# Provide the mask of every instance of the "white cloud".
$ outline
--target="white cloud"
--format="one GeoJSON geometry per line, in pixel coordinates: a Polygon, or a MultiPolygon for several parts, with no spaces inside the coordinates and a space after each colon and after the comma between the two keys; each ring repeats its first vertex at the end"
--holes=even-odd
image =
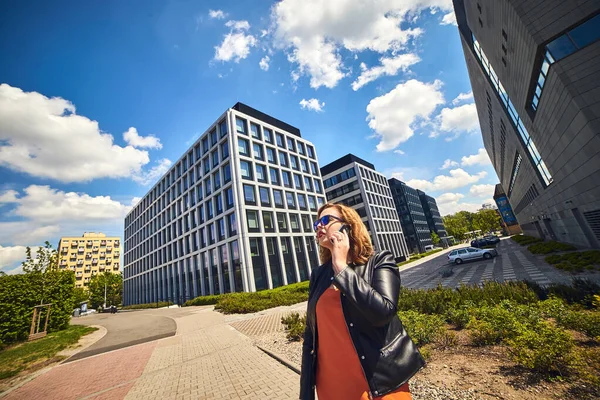
{"type": "Polygon", "coordinates": [[[149,185],[154,183],[160,178],[168,171],[172,164],[170,160],[165,158],[157,161],[155,166],[148,171],[144,173],[134,176],[133,179],[137,182],[145,186],[149,185]]]}
{"type": "Polygon", "coordinates": [[[391,58],[384,57],[380,58],[381,65],[370,68],[367,68],[365,64],[361,62],[361,69],[362,71],[360,75],[352,84],[352,89],[356,91],[365,85],[385,75],[389,76],[393,76],[397,74],[399,70],[407,71],[410,66],[417,63],[421,60],[416,54],[410,53],[404,53],[391,58]]]}
{"type": "Polygon", "coordinates": [[[366,109],[368,114],[369,127],[374,130],[376,137],[381,138],[376,150],[381,152],[391,150],[412,137],[414,133],[412,126],[419,119],[427,119],[439,104],[443,104],[444,100],[440,90],[442,83],[438,81],[428,84],[413,79],[398,85],[386,94],[375,98],[370,101],[366,109]]]}
{"type": "Polygon", "coordinates": [[[357,53],[368,50],[383,54],[388,52],[395,53],[406,48],[409,41],[423,32],[420,28],[402,28],[401,23],[410,21],[414,15],[429,7],[436,7],[445,11],[451,10],[452,6],[450,0],[376,0],[368,2],[356,0],[283,0],[276,3],[272,9],[272,22],[274,26],[274,38],[278,47],[291,50],[287,60],[298,65],[295,77],[304,74],[310,76],[310,87],[317,88],[321,86],[332,88],[347,74],[340,55],[342,49],[357,53]]]}
{"type": "Polygon", "coordinates": [[[419,179],[413,179],[406,182],[408,186],[428,192],[431,191],[443,191],[450,190],[466,186],[473,183],[477,182],[487,176],[487,172],[483,171],[473,175],[468,173],[462,169],[458,168],[449,171],[449,175],[438,175],[431,181],[419,179]]]}
{"type": "Polygon", "coordinates": [[[452,201],[444,204],[438,204],[440,214],[443,216],[454,214],[457,212],[462,211],[476,212],[481,208],[481,204],[477,203],[452,201]]]}
{"type": "Polygon", "coordinates": [[[454,12],[455,11],[453,11],[444,15],[441,22],[442,25],[452,25],[457,26],[456,16],[454,12]]]}
{"type": "Polygon", "coordinates": [[[454,202],[458,202],[461,199],[465,197],[463,194],[459,193],[445,193],[435,198],[438,205],[443,204],[454,202]]]}
{"type": "Polygon", "coordinates": [[[493,196],[495,188],[495,185],[487,184],[482,184],[478,185],[472,185],[469,191],[470,195],[476,197],[488,197],[493,196]]]}
{"type": "Polygon", "coordinates": [[[4,269],[15,264],[15,263],[24,261],[26,257],[26,246],[11,246],[7,247],[0,245],[0,270],[4,269]]]}
{"type": "Polygon", "coordinates": [[[399,149],[395,150],[394,149],[393,153],[401,155],[404,155],[405,153],[405,152],[399,149]]]}
{"type": "Polygon", "coordinates": [[[7,190],[7,191],[0,193],[0,204],[7,203],[13,203],[17,201],[17,198],[18,192],[14,190],[7,190]]]}
{"type": "Polygon", "coordinates": [[[250,24],[246,21],[228,21],[225,25],[231,28],[230,32],[224,36],[223,42],[219,46],[215,46],[215,54],[214,59],[221,61],[230,61],[232,60],[237,63],[242,59],[244,59],[249,55],[251,47],[255,47],[258,42],[256,38],[253,35],[247,34],[243,31],[250,29],[250,24]]]}
{"type": "Polygon", "coordinates": [[[453,167],[459,166],[459,163],[450,159],[446,159],[444,162],[443,166],[439,169],[443,170],[446,169],[453,167]]]}
{"type": "Polygon", "coordinates": [[[212,19],[223,19],[228,15],[221,10],[211,10],[213,9],[209,10],[209,17],[212,19]]]}
{"type": "Polygon", "coordinates": [[[141,148],[148,148],[161,149],[162,145],[159,139],[154,136],[150,135],[145,137],[139,135],[136,128],[130,127],[123,135],[124,140],[130,145],[134,147],[141,148]]]}
{"type": "Polygon", "coordinates": [[[259,65],[262,70],[267,71],[269,70],[269,67],[270,57],[267,55],[260,60],[259,65]]]}
{"type": "Polygon", "coordinates": [[[473,94],[471,90],[470,92],[464,93],[460,93],[452,102],[453,105],[456,105],[464,101],[471,100],[473,99],[473,94]]]}
{"type": "Polygon", "coordinates": [[[250,27],[250,23],[249,25],[248,21],[243,20],[239,21],[231,20],[225,23],[225,26],[232,28],[234,30],[248,30],[250,27]]]}
{"type": "Polygon", "coordinates": [[[480,148],[476,154],[468,156],[463,156],[461,159],[461,166],[472,166],[476,165],[485,166],[491,164],[488,154],[484,148],[480,148]]]}
{"type": "Polygon", "coordinates": [[[59,97],[49,98],[37,92],[26,92],[6,84],[0,84],[0,166],[38,177],[54,179],[63,182],[79,182],[92,180],[98,178],[117,178],[130,177],[139,173],[144,165],[149,162],[149,156],[147,151],[137,149],[132,146],[121,147],[113,143],[113,136],[100,130],[98,122],[76,114],[76,108],[72,103],[59,97]]]}
{"type": "Polygon", "coordinates": [[[306,109],[318,112],[322,112],[325,105],[324,101],[320,103],[318,99],[314,98],[308,99],[310,100],[302,99],[299,103],[302,109],[306,109]]]}
{"type": "MultiPolygon", "coordinates": [[[[479,122],[477,116],[476,104],[472,103],[470,104],[466,104],[452,108],[443,108],[437,118],[439,123],[439,129],[444,132],[451,132],[458,135],[462,132],[471,132],[479,130],[479,122]]],[[[438,136],[434,134],[430,136],[438,136]]]]}

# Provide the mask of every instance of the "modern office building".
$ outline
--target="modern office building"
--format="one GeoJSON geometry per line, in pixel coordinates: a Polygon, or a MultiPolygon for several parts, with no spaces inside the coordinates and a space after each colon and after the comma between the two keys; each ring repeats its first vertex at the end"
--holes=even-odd
{"type": "Polygon", "coordinates": [[[307,280],[311,270],[319,263],[312,226],[318,208],[325,200],[316,152],[312,144],[302,137],[299,129],[241,103],[237,104],[223,113],[139,202],[125,218],[124,304],[135,304],[159,301],[184,301],[198,296],[241,291],[255,291],[307,280]]]}
{"type": "Polygon", "coordinates": [[[376,250],[389,249],[395,256],[398,261],[407,259],[409,253],[398,216],[386,177],[376,171],[374,165],[352,154],[348,154],[322,167],[321,172],[328,202],[342,203],[355,209],[361,217],[370,233],[373,245],[376,250]]]}
{"type": "Polygon", "coordinates": [[[388,181],[397,212],[400,218],[403,231],[410,253],[421,253],[426,251],[426,246],[431,246],[432,242],[430,230],[420,198],[417,190],[407,185],[403,182],[391,177],[388,181]]]}
{"type": "Polygon", "coordinates": [[[86,287],[88,286],[92,276],[109,271],[112,273],[120,274],[120,265],[121,245],[119,237],[107,237],[102,233],[86,233],[82,236],[76,237],[62,237],[59,242],[58,249],[58,261],[59,269],[63,270],[70,269],[75,272],[75,287],[86,287]]]}
{"type": "Polygon", "coordinates": [[[496,203],[499,213],[501,217],[502,227],[506,234],[511,235],[518,234],[522,232],[511,206],[507,196],[500,184],[495,185],[495,191],[493,197],[496,203]]]}
{"type": "Polygon", "coordinates": [[[439,237],[442,244],[449,244],[447,242],[449,238],[446,230],[440,213],[435,198],[432,197],[420,190],[417,190],[421,204],[423,208],[429,229],[430,233],[436,233],[439,237]]]}
{"type": "Polygon", "coordinates": [[[567,242],[586,247],[600,247],[600,118],[600,2],[552,0],[538,1],[504,0],[489,2],[473,0],[453,0],[456,16],[485,146],[516,217],[525,234],[567,242]]]}

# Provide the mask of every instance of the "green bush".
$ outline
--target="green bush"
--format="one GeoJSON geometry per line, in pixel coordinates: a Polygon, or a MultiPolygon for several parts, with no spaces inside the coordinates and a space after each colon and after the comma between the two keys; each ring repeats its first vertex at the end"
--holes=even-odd
{"type": "Polygon", "coordinates": [[[545,373],[557,373],[561,375],[567,374],[572,361],[572,351],[574,347],[574,343],[572,338],[568,333],[561,329],[553,326],[549,323],[545,321],[540,321],[533,327],[529,327],[522,325],[517,325],[514,337],[507,339],[506,342],[509,347],[509,356],[519,365],[545,373]]]}
{"type": "Polygon", "coordinates": [[[196,306],[213,305],[218,303],[218,301],[225,295],[209,295],[205,296],[200,296],[190,300],[186,301],[183,305],[184,307],[189,306],[196,306]]]}
{"type": "Polygon", "coordinates": [[[535,237],[523,235],[515,235],[517,236],[512,236],[511,239],[517,243],[523,246],[525,246],[536,243],[541,242],[543,242],[543,239],[542,239],[535,237]]]}
{"type": "Polygon", "coordinates": [[[409,260],[404,261],[397,264],[398,266],[402,266],[408,264],[412,262],[428,256],[439,252],[443,250],[444,249],[436,249],[423,253],[412,255],[409,260]]]}
{"type": "Polygon", "coordinates": [[[569,251],[576,250],[576,247],[569,244],[553,241],[549,241],[547,242],[541,242],[530,245],[528,248],[529,251],[534,254],[548,254],[554,252],[569,251]]]}
{"type": "Polygon", "coordinates": [[[483,306],[472,309],[472,316],[467,326],[471,339],[475,345],[488,345],[497,344],[506,339],[514,336],[516,330],[521,324],[514,307],[509,302],[504,302],[500,305],[490,306],[483,306]]]}
{"type": "MultiPolygon", "coordinates": [[[[33,309],[36,305],[52,303],[48,325],[48,332],[53,332],[66,328],[69,324],[75,301],[74,291],[75,279],[73,271],[51,271],[43,273],[38,272],[25,274],[0,276],[0,344],[9,343],[26,339],[30,331],[33,309]]],[[[44,312],[40,325],[43,327],[45,316],[44,312]]]]}
{"type": "Polygon", "coordinates": [[[279,306],[284,306],[296,304],[308,300],[309,281],[293,284],[273,289],[249,293],[245,292],[231,293],[223,295],[216,303],[215,309],[227,314],[236,313],[252,313],[279,306]]]}
{"type": "Polygon", "coordinates": [[[149,303],[145,303],[133,305],[125,306],[120,309],[124,310],[143,309],[148,309],[161,308],[170,306],[174,304],[175,303],[171,302],[159,301],[161,302],[149,303]]]}
{"type": "Polygon", "coordinates": [[[281,322],[285,327],[287,334],[288,339],[293,341],[297,341],[302,340],[306,325],[306,316],[300,317],[300,314],[296,312],[297,313],[292,313],[287,316],[281,318],[281,322]]]}
{"type": "Polygon", "coordinates": [[[578,377],[582,382],[589,385],[596,390],[600,390],[600,347],[592,347],[586,348],[576,347],[572,353],[572,361],[570,365],[571,375],[578,377]]]}
{"type": "Polygon", "coordinates": [[[593,307],[593,296],[600,293],[600,285],[588,279],[573,278],[571,285],[561,284],[553,284],[543,287],[534,282],[524,282],[532,291],[534,291],[540,300],[545,300],[552,296],[560,298],[571,304],[580,304],[589,309],[593,307]]]}
{"type": "Polygon", "coordinates": [[[405,311],[397,313],[399,316],[407,332],[414,342],[418,346],[434,342],[442,335],[445,329],[445,322],[443,317],[439,315],[430,315],[424,314],[414,311],[405,311]]]}
{"type": "Polygon", "coordinates": [[[476,306],[471,302],[467,302],[459,307],[448,310],[446,316],[446,320],[450,323],[454,325],[458,329],[464,329],[469,322],[472,316],[470,310],[476,306]]]}
{"type": "Polygon", "coordinates": [[[594,311],[581,311],[567,310],[566,312],[558,314],[556,320],[558,325],[565,328],[581,332],[593,339],[600,338],[600,312],[594,311]]]}
{"type": "Polygon", "coordinates": [[[600,266],[600,251],[596,250],[590,250],[592,251],[575,252],[559,255],[550,255],[545,257],[545,261],[557,268],[572,272],[581,272],[585,269],[594,269],[594,266],[600,266]]]}

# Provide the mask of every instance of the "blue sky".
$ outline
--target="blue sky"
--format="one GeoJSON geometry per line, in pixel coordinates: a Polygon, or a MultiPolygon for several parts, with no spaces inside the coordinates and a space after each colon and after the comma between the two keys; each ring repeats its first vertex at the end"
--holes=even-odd
{"type": "Polygon", "coordinates": [[[70,2],[2,3],[0,7],[0,144],[0,269],[14,272],[24,256],[24,246],[38,246],[48,239],[56,247],[59,237],[97,230],[122,237],[124,214],[223,111],[240,101],[300,128],[303,136],[314,143],[322,166],[350,152],[371,162],[388,177],[394,176],[437,197],[444,215],[463,209],[472,211],[491,199],[497,177],[484,150],[459,37],[450,0],[284,0],[276,2],[258,0],[253,2],[229,1],[70,2]]]}

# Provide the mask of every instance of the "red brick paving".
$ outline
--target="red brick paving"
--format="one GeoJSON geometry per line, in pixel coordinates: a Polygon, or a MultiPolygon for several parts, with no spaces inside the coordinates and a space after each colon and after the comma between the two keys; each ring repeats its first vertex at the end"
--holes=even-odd
{"type": "Polygon", "coordinates": [[[134,381],[141,375],[157,343],[151,342],[122,349],[58,366],[8,394],[4,399],[51,400],[63,400],[78,399],[89,396],[95,399],[122,399],[133,385],[134,381]],[[116,388],[117,385],[126,384],[116,388]],[[98,396],[92,397],[96,392],[98,396]],[[115,388],[115,389],[108,391],[105,390],[115,388]]]}

